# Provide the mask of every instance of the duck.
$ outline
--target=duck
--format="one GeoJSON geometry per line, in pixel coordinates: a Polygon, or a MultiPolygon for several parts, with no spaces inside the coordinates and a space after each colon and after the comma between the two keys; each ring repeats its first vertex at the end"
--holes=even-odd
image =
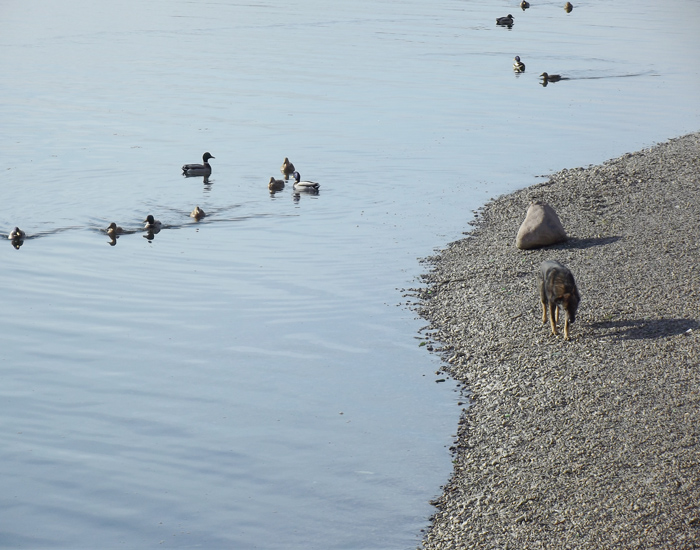
{"type": "Polygon", "coordinates": [[[111,236],[115,236],[123,233],[123,228],[119,226],[114,222],[111,222],[106,231],[107,235],[111,236]]]}
{"type": "Polygon", "coordinates": [[[285,179],[289,179],[289,176],[295,171],[295,167],[294,166],[289,160],[286,156],[280,169],[281,173],[284,175],[285,179]]]}
{"type": "Polygon", "coordinates": [[[539,76],[542,77],[545,83],[550,82],[557,82],[561,80],[561,75],[554,74],[552,75],[547,74],[549,73],[544,72],[539,76]]]}
{"type": "Polygon", "coordinates": [[[150,230],[158,230],[160,229],[162,225],[160,221],[156,220],[155,220],[154,216],[149,214],[146,219],[145,222],[144,228],[150,230]]]}
{"type": "Polygon", "coordinates": [[[188,176],[202,176],[207,177],[211,175],[212,171],[211,166],[208,161],[214,158],[208,151],[203,154],[203,164],[186,164],[182,166],[183,175],[188,176]]]}
{"type": "Polygon", "coordinates": [[[573,6],[570,2],[566,2],[564,8],[567,13],[569,13],[573,10],[573,6]]]}
{"type": "Polygon", "coordinates": [[[285,184],[284,180],[278,180],[273,177],[271,177],[268,185],[268,189],[273,192],[276,191],[280,191],[284,188],[285,184]]]}
{"type": "Polygon", "coordinates": [[[206,215],[205,211],[198,206],[196,206],[190,214],[190,217],[195,218],[193,219],[199,220],[205,217],[206,215]]]}
{"type": "Polygon", "coordinates": [[[294,181],[295,179],[293,186],[295,190],[299,190],[318,191],[320,187],[319,183],[308,181],[300,181],[300,174],[297,170],[293,173],[294,181]]]}
{"type": "Polygon", "coordinates": [[[7,239],[15,241],[22,240],[26,237],[26,233],[17,227],[15,227],[10,233],[7,239]]]}
{"type": "Polygon", "coordinates": [[[513,69],[515,72],[520,73],[525,72],[525,64],[521,61],[519,56],[516,55],[514,59],[513,69]]]}
{"type": "Polygon", "coordinates": [[[510,14],[506,15],[508,16],[496,18],[496,21],[498,25],[503,25],[512,26],[514,22],[514,17],[510,14]]]}
{"type": "Polygon", "coordinates": [[[523,11],[530,7],[530,3],[525,0],[523,0],[520,4],[520,6],[523,11]]]}

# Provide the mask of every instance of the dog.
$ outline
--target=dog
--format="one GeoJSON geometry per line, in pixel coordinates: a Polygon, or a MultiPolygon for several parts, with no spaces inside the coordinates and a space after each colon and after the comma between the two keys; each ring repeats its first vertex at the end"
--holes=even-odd
{"type": "Polygon", "coordinates": [[[547,321],[547,311],[548,309],[552,333],[557,336],[557,325],[559,318],[559,305],[564,309],[566,316],[564,324],[564,339],[569,341],[569,325],[574,323],[580,300],[580,296],[573,275],[570,270],[557,261],[547,260],[542,263],[538,274],[540,295],[543,314],[542,321],[545,325],[547,321]]]}

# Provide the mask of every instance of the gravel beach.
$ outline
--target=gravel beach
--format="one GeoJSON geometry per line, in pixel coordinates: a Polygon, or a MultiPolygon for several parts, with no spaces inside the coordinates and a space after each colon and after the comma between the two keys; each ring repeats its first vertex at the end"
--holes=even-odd
{"type": "Polygon", "coordinates": [[[428,347],[444,359],[441,372],[460,382],[474,402],[462,413],[454,446],[454,472],[435,504],[437,510],[422,542],[425,549],[499,548],[522,549],[700,548],[700,133],[686,136],[594,166],[560,171],[547,181],[494,200],[478,212],[471,233],[425,261],[431,271],[423,277],[427,287],[417,289],[419,314],[430,322],[425,334],[428,347]],[[572,270],[582,297],[570,342],[543,325],[535,273],[544,259],[556,259],[572,270]],[[517,250],[514,239],[532,200],[545,201],[556,210],[570,239],[561,245],[529,251],[517,250]]]}

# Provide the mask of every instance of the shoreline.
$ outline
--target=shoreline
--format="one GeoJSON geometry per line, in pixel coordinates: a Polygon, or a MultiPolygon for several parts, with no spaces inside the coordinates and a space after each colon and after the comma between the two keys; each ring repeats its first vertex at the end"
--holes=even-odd
{"type": "Polygon", "coordinates": [[[473,548],[700,548],[700,133],[694,133],[590,167],[562,170],[541,183],[495,199],[478,211],[468,236],[426,260],[431,268],[418,292],[417,312],[430,323],[425,337],[445,361],[440,371],[461,383],[472,395],[472,404],[462,412],[453,452],[454,470],[441,495],[421,546],[426,550],[473,548]],[[569,343],[543,325],[534,273],[544,259],[557,259],[573,271],[582,298],[569,343]],[[532,200],[544,200],[556,210],[569,237],[567,242],[542,249],[518,250],[513,242],[532,200]]]}

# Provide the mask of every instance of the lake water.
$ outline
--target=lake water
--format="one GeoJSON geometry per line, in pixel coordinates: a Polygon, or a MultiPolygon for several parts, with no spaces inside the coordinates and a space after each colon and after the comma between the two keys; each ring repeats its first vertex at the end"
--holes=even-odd
{"type": "Polygon", "coordinates": [[[421,326],[403,293],[426,268],[417,260],[461,236],[476,209],[491,197],[538,182],[537,176],[563,168],[596,163],[700,128],[700,3],[641,0],[632,6],[600,0],[582,1],[567,15],[561,2],[536,2],[524,13],[515,2],[458,1],[240,2],[26,0],[4,2],[0,8],[1,136],[0,232],[5,239],[15,225],[28,233],[22,247],[0,246],[1,327],[0,372],[0,548],[150,548],[377,549],[417,547],[432,510],[429,503],[452,472],[449,450],[463,399],[451,382],[436,383],[439,360],[419,346],[421,326]],[[290,187],[271,196],[266,185],[287,155],[304,177],[321,183],[320,194],[295,196],[290,187]],[[110,221],[136,231],[150,212],[165,224],[150,240],[142,231],[122,235],[112,247],[103,230],[110,221]],[[199,161],[204,150],[215,155],[211,182],[180,176],[180,165],[199,161]],[[569,78],[542,88],[537,77],[543,70],[569,78]],[[510,67],[516,53],[526,62],[526,73],[516,76],[510,67]],[[210,214],[199,223],[187,216],[196,204],[210,214]],[[512,29],[495,26],[496,16],[515,15],[512,29]]]}

